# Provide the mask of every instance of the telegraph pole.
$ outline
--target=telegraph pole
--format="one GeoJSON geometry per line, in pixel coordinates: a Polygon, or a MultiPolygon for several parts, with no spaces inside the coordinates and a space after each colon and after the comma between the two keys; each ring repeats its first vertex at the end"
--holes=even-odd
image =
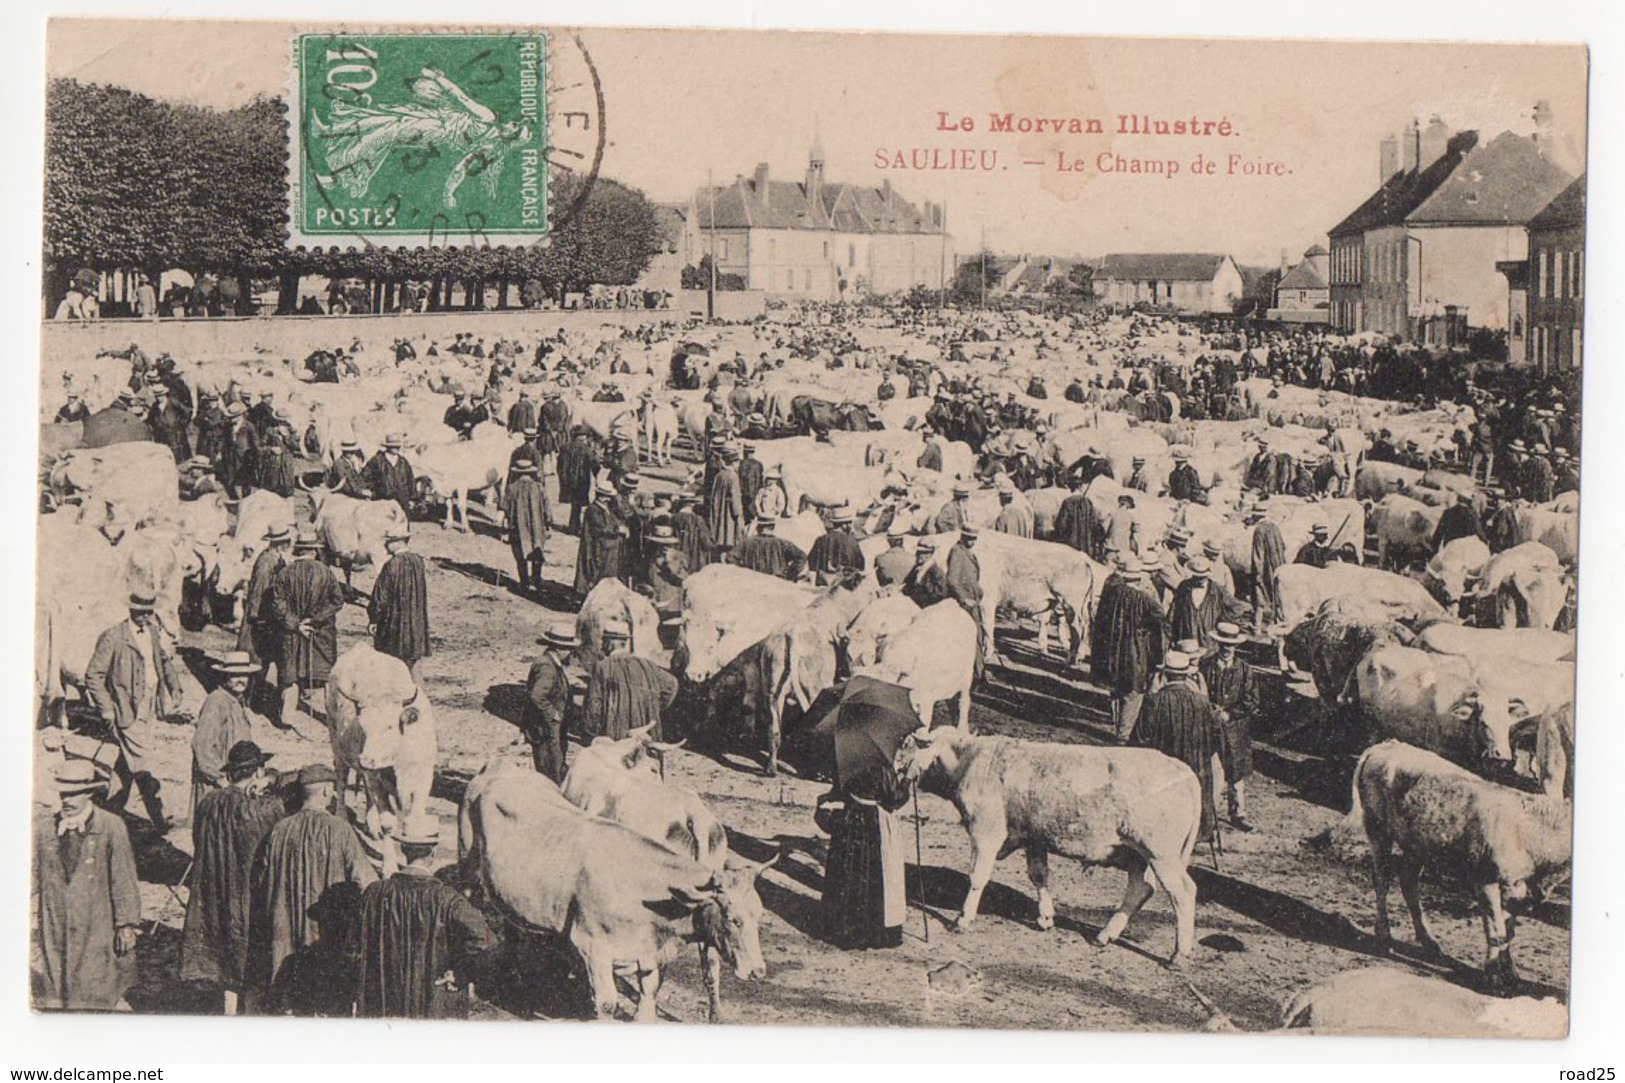
{"type": "Polygon", "coordinates": [[[946,203],[945,199],[941,207],[939,270],[939,295],[938,306],[939,312],[944,307],[946,290],[946,245],[948,216],[946,203]]]}
{"type": "Polygon", "coordinates": [[[985,309],[986,303],[987,285],[986,281],[987,271],[987,253],[986,228],[985,223],[981,228],[980,257],[980,307],[985,309]]]}

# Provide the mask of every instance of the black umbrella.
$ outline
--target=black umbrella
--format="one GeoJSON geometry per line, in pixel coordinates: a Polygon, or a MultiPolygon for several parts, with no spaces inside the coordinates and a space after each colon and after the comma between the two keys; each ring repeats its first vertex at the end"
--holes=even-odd
{"type": "Polygon", "coordinates": [[[864,676],[854,676],[833,697],[833,703],[813,728],[814,733],[832,742],[835,766],[834,779],[837,789],[875,766],[891,769],[897,750],[906,738],[922,726],[907,689],[899,685],[864,676]]]}

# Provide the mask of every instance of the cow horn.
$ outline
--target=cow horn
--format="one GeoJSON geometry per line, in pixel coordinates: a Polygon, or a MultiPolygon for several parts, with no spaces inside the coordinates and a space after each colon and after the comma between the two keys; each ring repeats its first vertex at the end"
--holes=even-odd
{"type": "Polygon", "coordinates": [[[667,754],[683,748],[686,743],[686,739],[673,743],[658,742],[651,740],[646,740],[645,743],[648,747],[661,754],[667,754]]]}
{"type": "Polygon", "coordinates": [[[782,844],[776,850],[775,855],[763,863],[750,863],[750,872],[753,879],[759,877],[768,869],[778,864],[784,858],[786,850],[782,844]]]}
{"type": "Polygon", "coordinates": [[[644,726],[629,730],[627,736],[637,740],[649,743],[649,735],[653,729],[656,723],[649,723],[644,726]]]}

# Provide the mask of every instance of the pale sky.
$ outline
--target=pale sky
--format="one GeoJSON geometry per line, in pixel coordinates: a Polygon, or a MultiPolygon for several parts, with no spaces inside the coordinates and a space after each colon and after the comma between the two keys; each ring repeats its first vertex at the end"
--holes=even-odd
{"type": "MultiPolygon", "coordinates": [[[[1573,174],[1584,168],[1586,56],[1582,47],[917,35],[612,29],[582,32],[604,84],[608,140],[602,172],[662,200],[683,199],[711,174],[724,181],[765,161],[777,178],[801,179],[815,132],[826,150],[828,180],[878,185],[884,178],[915,203],[946,200],[956,249],[974,251],[985,226],[988,245],[998,251],[1096,255],[1111,251],[1225,251],[1245,263],[1273,265],[1284,247],[1293,259],[1375,189],[1380,139],[1436,112],[1455,129],[1477,128],[1485,141],[1504,130],[1531,132],[1534,102],[1551,103],[1553,156],[1573,174]],[[1098,119],[1112,132],[1118,114],[1228,120],[1239,134],[1229,138],[995,134],[987,131],[990,113],[1098,119]],[[877,152],[997,150],[994,172],[922,172],[877,168],[877,152]],[[1180,163],[1178,176],[1104,174],[1096,169],[1101,154],[1180,163]],[[1226,176],[1229,155],[1291,170],[1285,177],[1226,176]],[[974,119],[976,132],[938,132],[937,111],[974,119]],[[1198,153],[1219,160],[1218,175],[1193,176],[1189,167],[1198,153]],[[1054,161],[1063,153],[1084,170],[1060,173],[1054,161]]],[[[52,22],[47,71],[220,108],[287,90],[289,25],[269,22],[52,22]]]]}

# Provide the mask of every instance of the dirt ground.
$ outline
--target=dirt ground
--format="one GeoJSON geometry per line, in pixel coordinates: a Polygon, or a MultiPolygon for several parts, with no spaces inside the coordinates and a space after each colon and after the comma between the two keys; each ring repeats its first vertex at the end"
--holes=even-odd
{"type": "MultiPolygon", "coordinates": [[[[1258,831],[1224,834],[1223,856],[1197,851],[1199,948],[1181,973],[1163,966],[1173,947],[1172,913],[1166,895],[1158,891],[1116,946],[1099,950],[1088,942],[1122,898],[1124,874],[1052,860],[1058,922],[1051,932],[1037,930],[1035,896],[1019,854],[1000,863],[972,931],[949,930],[966,889],[969,843],[952,805],[932,796],[919,798],[921,862],[909,861],[910,915],[902,948],[865,952],[839,951],[818,938],[816,919],[825,841],[813,826],[814,801],[826,784],[792,774],[769,780],[760,773],[760,743],[743,741],[716,757],[685,748],[668,759],[668,778],[702,793],[728,827],[734,852],[761,861],[782,849],[785,857],[759,880],[768,978],[748,989],[729,974],[724,980],[724,1017],[734,1023],[1192,1031],[1210,1022],[1203,998],[1245,1030],[1275,1026],[1282,1001],[1306,984],[1381,961],[1370,933],[1374,901],[1364,863],[1305,850],[1300,842],[1339,821],[1347,807],[1355,748],[1337,738],[1314,700],[1291,696],[1258,739],[1248,812],[1258,831]],[[973,968],[981,979],[957,994],[932,991],[926,976],[954,960],[973,968]]],[[[416,525],[413,546],[428,559],[433,654],[422,663],[428,692],[437,712],[441,758],[431,808],[443,822],[442,864],[456,862],[456,810],[467,781],[494,757],[529,761],[517,729],[524,679],[542,624],[567,611],[577,541],[559,530],[550,541],[544,605],[516,593],[508,547],[485,522],[470,535],[446,530],[434,521],[416,525]]],[[[993,669],[972,710],[974,730],[1032,740],[1099,744],[1111,739],[1105,698],[1083,675],[1033,651],[1030,629],[1011,633],[1010,667],[993,669]]],[[[175,893],[190,863],[191,838],[183,825],[158,838],[138,815],[131,819],[149,931],[139,949],[141,980],[128,999],[141,1012],[218,1012],[218,996],[175,980],[184,888],[175,893]]],[[[480,988],[476,1014],[485,1017],[586,1017],[589,999],[568,947],[515,941],[507,971],[480,988]]],[[[1484,937],[1466,892],[1431,883],[1423,889],[1435,932],[1450,959],[1434,965],[1419,961],[1396,890],[1398,954],[1385,965],[1407,965],[1474,986],[1484,937]]],[[[1527,994],[1566,996],[1569,965],[1568,907],[1548,903],[1518,924],[1515,952],[1527,994]]],[[[155,758],[170,816],[188,816],[191,726],[167,727],[155,758]]],[[[283,770],[330,759],[324,730],[310,724],[299,736],[260,720],[258,738],[283,770]]],[[[705,1018],[695,954],[687,952],[668,973],[660,1003],[667,1016],[688,1022],[705,1018]]],[[[214,626],[183,639],[193,709],[201,701],[204,652],[228,648],[232,633],[214,626]]],[[[363,598],[340,615],[341,651],[366,635],[363,598]]],[[[672,489],[683,465],[644,472],[658,488],[672,489]]],[[[42,776],[51,756],[35,756],[42,776]]]]}
{"type": "MultiPolygon", "coordinates": [[[[818,939],[816,918],[825,841],[811,822],[815,798],[827,785],[808,778],[762,776],[758,748],[746,742],[717,757],[682,749],[669,760],[668,778],[702,793],[727,826],[735,852],[762,861],[782,847],[785,857],[759,880],[768,978],[747,989],[730,974],[724,982],[725,1019],[734,1023],[1150,1030],[1192,1030],[1211,1019],[1192,987],[1244,1030],[1273,1027],[1284,999],[1305,984],[1379,961],[1371,936],[1372,895],[1364,865],[1305,851],[1300,841],[1337,822],[1347,805],[1353,756],[1330,739],[1313,701],[1291,699],[1285,723],[1298,731],[1283,741],[1259,740],[1249,811],[1257,833],[1226,832],[1217,865],[1205,846],[1196,853],[1199,949],[1182,973],[1163,966],[1173,947],[1172,909],[1159,891],[1117,946],[1099,950],[1088,941],[1122,897],[1123,873],[1054,860],[1057,927],[1038,931],[1035,898],[1020,854],[1001,862],[972,931],[950,931],[967,884],[969,841],[951,804],[929,795],[919,798],[921,864],[909,863],[910,914],[903,947],[887,951],[843,952],[818,939]],[[932,992],[926,975],[953,960],[975,969],[981,980],[957,995],[932,992]]],[[[433,653],[423,666],[438,721],[440,764],[431,807],[443,822],[443,862],[455,862],[456,808],[468,779],[493,758],[529,759],[516,727],[524,677],[542,624],[566,608],[577,539],[560,531],[549,541],[546,606],[516,594],[507,546],[479,521],[472,535],[418,523],[413,546],[428,559],[433,653]]],[[[1016,629],[1011,669],[996,670],[972,709],[974,730],[1034,740],[1099,744],[1110,739],[1105,697],[1057,658],[1039,659],[1016,629]]],[[[138,1012],[216,1011],[216,997],[173,980],[183,908],[169,889],[187,868],[192,840],[183,826],[159,838],[133,817],[145,913],[156,925],[140,946],[141,982],[128,999],[138,1012]]],[[[476,1014],[497,1017],[585,1017],[588,998],[567,949],[515,943],[509,972],[480,992],[476,1014]]],[[[1406,952],[1410,932],[1395,892],[1400,962],[1473,985],[1484,936],[1464,894],[1433,886],[1425,893],[1436,933],[1453,961],[1428,966],[1406,952]]],[[[1566,995],[1568,963],[1567,909],[1549,905],[1519,925],[1515,956],[1530,994],[1566,995]]],[[[166,731],[157,761],[171,815],[185,815],[191,727],[178,725],[166,731]]],[[[703,1020],[704,998],[693,953],[687,952],[668,974],[660,1003],[668,1017],[703,1020]]],[[[324,731],[309,725],[304,738],[263,724],[258,737],[283,769],[329,758],[324,731]]],[[[185,653],[199,674],[202,651],[226,648],[229,633],[215,627],[186,636],[185,653]]],[[[364,600],[340,615],[341,650],[365,635],[364,600]]],[[[645,472],[666,487],[676,470],[645,472]]]]}

